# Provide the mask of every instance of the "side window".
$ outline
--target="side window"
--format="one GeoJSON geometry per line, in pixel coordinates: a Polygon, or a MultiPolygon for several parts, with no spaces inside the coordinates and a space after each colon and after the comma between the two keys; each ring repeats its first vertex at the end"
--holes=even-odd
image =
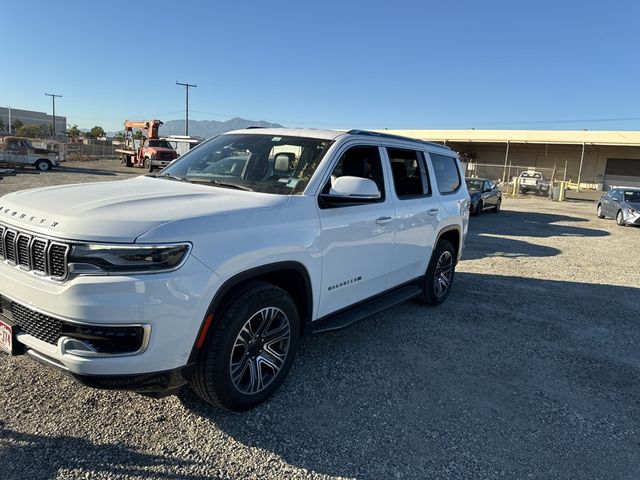
{"type": "Polygon", "coordinates": [[[393,177],[393,181],[396,194],[399,199],[428,195],[429,191],[428,179],[423,158],[421,152],[410,150],[391,148],[387,148],[387,152],[390,162],[393,177]]]}
{"type": "Polygon", "coordinates": [[[377,146],[361,146],[348,149],[342,156],[332,172],[330,179],[324,187],[322,193],[329,193],[331,183],[337,178],[343,176],[352,176],[371,179],[375,182],[381,194],[380,202],[384,201],[385,197],[384,178],[379,150],[377,146]]]}
{"type": "Polygon", "coordinates": [[[454,157],[438,154],[430,153],[430,157],[432,162],[439,192],[442,194],[447,194],[455,192],[460,186],[461,182],[456,160],[454,157]]]}

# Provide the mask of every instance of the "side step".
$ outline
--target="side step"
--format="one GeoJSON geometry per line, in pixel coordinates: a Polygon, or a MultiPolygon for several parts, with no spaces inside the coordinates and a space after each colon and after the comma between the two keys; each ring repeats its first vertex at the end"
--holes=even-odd
{"type": "Polygon", "coordinates": [[[313,334],[333,332],[347,327],[365,318],[380,312],[388,308],[411,299],[419,295],[422,291],[418,285],[413,284],[409,284],[378,296],[359,304],[330,315],[317,322],[313,327],[313,334]]]}

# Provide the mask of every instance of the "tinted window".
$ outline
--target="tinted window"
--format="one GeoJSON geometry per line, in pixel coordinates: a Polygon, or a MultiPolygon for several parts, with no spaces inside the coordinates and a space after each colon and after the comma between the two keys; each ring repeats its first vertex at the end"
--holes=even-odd
{"type": "Polygon", "coordinates": [[[374,146],[361,146],[348,149],[341,157],[333,171],[330,179],[323,189],[323,193],[328,193],[330,189],[332,181],[341,176],[352,176],[371,179],[375,182],[382,196],[379,201],[383,201],[385,196],[384,179],[381,160],[378,147],[374,146]]]}
{"type": "Polygon", "coordinates": [[[421,196],[429,193],[427,177],[421,153],[411,150],[387,148],[387,152],[389,157],[392,173],[395,191],[398,198],[407,198],[417,196],[421,196]]]}
{"type": "Polygon", "coordinates": [[[629,202],[640,203],[640,191],[624,191],[624,197],[625,201],[629,202]]]}
{"type": "Polygon", "coordinates": [[[457,166],[456,158],[449,156],[431,153],[430,155],[439,192],[443,194],[451,193],[457,190],[461,183],[457,166]]]}

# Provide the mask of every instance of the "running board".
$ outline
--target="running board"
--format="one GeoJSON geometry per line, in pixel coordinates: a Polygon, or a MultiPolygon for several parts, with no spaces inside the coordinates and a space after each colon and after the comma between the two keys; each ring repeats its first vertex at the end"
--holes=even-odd
{"type": "Polygon", "coordinates": [[[313,326],[313,334],[333,332],[347,327],[363,319],[380,312],[388,308],[404,302],[413,298],[422,293],[422,289],[417,285],[413,284],[409,284],[378,296],[364,302],[330,315],[319,321],[313,326]]]}

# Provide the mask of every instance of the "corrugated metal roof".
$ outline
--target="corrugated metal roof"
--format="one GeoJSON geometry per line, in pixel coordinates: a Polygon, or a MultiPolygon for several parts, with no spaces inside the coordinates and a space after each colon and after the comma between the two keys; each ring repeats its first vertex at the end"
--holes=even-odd
{"type": "Polygon", "coordinates": [[[473,130],[384,130],[385,133],[400,135],[423,140],[445,142],[507,143],[566,144],[608,145],[627,146],[640,146],[640,131],[594,131],[584,130],[574,131],[552,130],[473,130]]]}

